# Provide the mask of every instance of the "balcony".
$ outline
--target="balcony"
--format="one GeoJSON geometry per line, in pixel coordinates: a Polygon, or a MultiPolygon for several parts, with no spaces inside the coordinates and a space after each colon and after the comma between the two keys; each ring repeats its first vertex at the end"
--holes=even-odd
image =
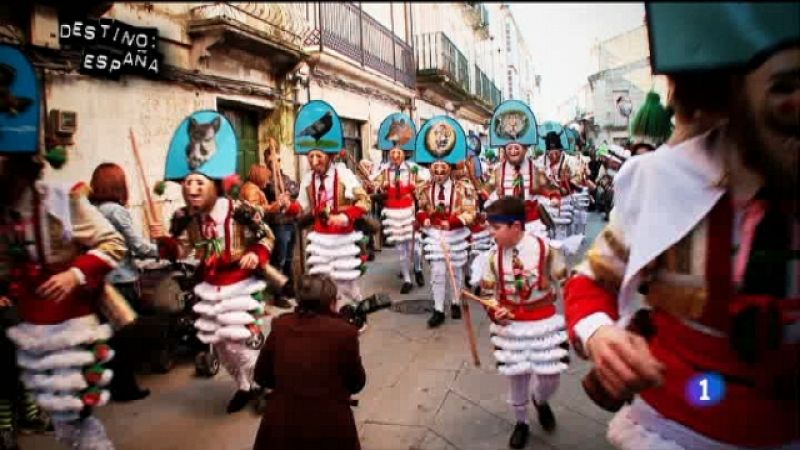
{"type": "Polygon", "coordinates": [[[205,54],[207,48],[223,40],[226,44],[269,57],[279,67],[289,68],[303,57],[303,40],[308,31],[309,27],[305,19],[305,10],[302,4],[282,3],[213,2],[192,8],[187,28],[188,34],[194,38],[192,54],[196,57],[205,54]]]}
{"type": "Polygon", "coordinates": [[[316,26],[312,39],[307,40],[306,45],[319,45],[319,49],[329,48],[349,58],[364,67],[369,67],[409,88],[415,88],[414,57],[412,48],[394,33],[362,10],[356,3],[334,3],[320,2],[316,12],[318,16],[314,18],[316,26]]]}
{"type": "Polygon", "coordinates": [[[496,106],[502,101],[502,94],[500,90],[482,70],[476,65],[474,67],[474,85],[473,94],[476,99],[484,103],[486,107],[493,111],[496,106]]]}
{"type": "Polygon", "coordinates": [[[414,39],[416,55],[418,83],[431,83],[436,84],[440,83],[451,92],[454,96],[466,98],[470,95],[469,63],[464,55],[443,32],[418,34],[414,39]]]}

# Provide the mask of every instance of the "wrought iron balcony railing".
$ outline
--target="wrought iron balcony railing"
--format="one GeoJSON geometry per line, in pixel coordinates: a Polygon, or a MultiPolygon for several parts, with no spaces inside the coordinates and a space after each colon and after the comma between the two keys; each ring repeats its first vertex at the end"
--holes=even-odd
{"type": "Polygon", "coordinates": [[[313,19],[316,25],[315,38],[307,43],[334,50],[360,64],[375,70],[410,88],[415,86],[414,56],[411,46],[363,10],[356,4],[348,2],[320,2],[315,12],[319,15],[313,19]]]}
{"type": "Polygon", "coordinates": [[[490,78],[476,65],[474,67],[474,85],[473,94],[492,108],[496,107],[502,100],[502,94],[500,90],[490,78]]]}
{"type": "Polygon", "coordinates": [[[418,75],[437,75],[446,77],[460,88],[464,93],[470,93],[470,72],[467,58],[443,32],[420,34],[414,37],[418,75]]]}

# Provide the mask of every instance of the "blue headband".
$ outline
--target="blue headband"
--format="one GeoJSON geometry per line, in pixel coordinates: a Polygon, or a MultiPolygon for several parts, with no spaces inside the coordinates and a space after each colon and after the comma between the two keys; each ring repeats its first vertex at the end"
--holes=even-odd
{"type": "Polygon", "coordinates": [[[496,214],[492,214],[487,216],[488,222],[493,223],[513,224],[513,223],[518,221],[522,223],[526,222],[525,221],[525,216],[505,215],[496,214]]]}

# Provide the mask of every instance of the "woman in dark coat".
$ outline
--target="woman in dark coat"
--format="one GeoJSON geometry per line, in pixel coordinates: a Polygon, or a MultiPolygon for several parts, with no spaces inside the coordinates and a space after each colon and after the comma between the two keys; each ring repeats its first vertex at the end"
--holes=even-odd
{"type": "Polygon", "coordinates": [[[253,450],[295,450],[299,449],[360,450],[355,422],[350,406],[350,396],[360,391],[365,383],[365,373],[360,357],[357,329],[332,312],[336,296],[336,286],[327,275],[304,275],[300,280],[297,298],[298,306],[295,312],[279,316],[272,321],[272,329],[260,354],[255,369],[255,380],[261,387],[274,389],[268,399],[253,450]]]}

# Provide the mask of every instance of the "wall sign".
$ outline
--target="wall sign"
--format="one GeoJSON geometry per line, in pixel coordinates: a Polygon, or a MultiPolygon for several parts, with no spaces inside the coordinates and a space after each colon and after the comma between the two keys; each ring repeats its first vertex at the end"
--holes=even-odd
{"type": "Polygon", "coordinates": [[[134,74],[149,77],[159,77],[163,56],[158,50],[159,33],[155,27],[135,27],[114,19],[102,18],[97,20],[90,19],[62,22],[59,27],[59,42],[64,47],[83,49],[80,66],[80,73],[117,79],[123,74],[134,74]]]}

